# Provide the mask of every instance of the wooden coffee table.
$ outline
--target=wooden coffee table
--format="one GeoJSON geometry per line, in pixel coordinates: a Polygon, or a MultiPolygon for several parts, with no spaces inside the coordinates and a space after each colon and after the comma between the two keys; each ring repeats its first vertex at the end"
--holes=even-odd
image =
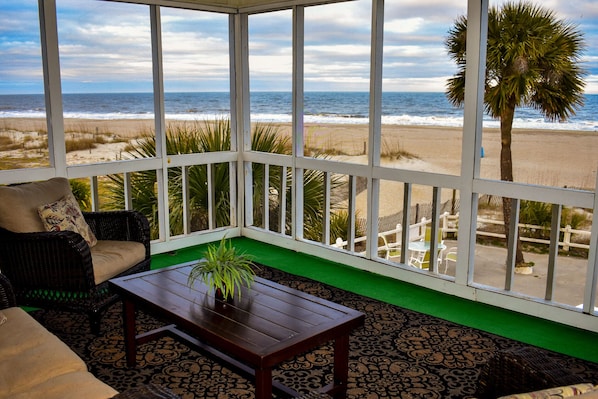
{"type": "Polygon", "coordinates": [[[202,282],[198,281],[191,288],[186,284],[191,267],[196,262],[189,262],[184,264],[110,280],[111,287],[123,297],[125,346],[128,366],[135,367],[137,345],[168,335],[177,337],[204,353],[216,357],[241,374],[254,376],[256,399],[272,398],[273,389],[293,397],[299,396],[296,392],[272,379],[272,369],[282,362],[300,354],[314,349],[330,341],[334,341],[334,381],[319,391],[337,398],[346,398],[348,372],[349,338],[351,331],[363,325],[365,317],[363,313],[258,277],[250,289],[243,288],[241,299],[235,298],[233,304],[217,300],[202,282]],[[137,334],[135,316],[137,307],[172,324],[143,334],[137,334]]]}

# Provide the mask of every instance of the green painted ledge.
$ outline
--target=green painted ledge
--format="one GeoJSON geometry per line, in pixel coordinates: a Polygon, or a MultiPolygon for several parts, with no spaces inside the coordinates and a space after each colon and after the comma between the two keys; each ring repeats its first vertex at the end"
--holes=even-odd
{"type": "MultiPolygon", "coordinates": [[[[352,292],[426,314],[529,344],[597,363],[598,363],[598,334],[584,330],[507,310],[441,293],[397,280],[312,256],[246,238],[236,238],[232,241],[237,248],[254,256],[255,261],[286,272],[316,280],[352,292]]],[[[197,259],[201,257],[207,245],[203,244],[172,252],[152,256],[152,268],[159,268],[197,259]]]]}

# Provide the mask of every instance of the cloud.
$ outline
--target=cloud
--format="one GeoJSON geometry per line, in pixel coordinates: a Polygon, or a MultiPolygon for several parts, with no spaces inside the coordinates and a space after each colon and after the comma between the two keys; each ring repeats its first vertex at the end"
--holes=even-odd
{"type": "MultiPolygon", "coordinates": [[[[145,5],[102,1],[60,0],[57,4],[62,78],[64,90],[87,91],[102,88],[124,91],[152,90],[152,63],[149,7],[145,5]]],[[[385,3],[383,90],[412,90],[443,91],[446,80],[457,69],[446,53],[444,41],[456,17],[467,13],[466,0],[403,0],[385,3]]],[[[355,1],[305,7],[305,73],[306,89],[369,90],[372,4],[370,0],[355,1]]],[[[163,57],[166,90],[228,90],[228,15],[161,7],[163,57]]],[[[0,2],[0,79],[4,82],[27,83],[41,92],[42,86],[37,0],[26,0],[18,2],[0,2]]],[[[249,16],[249,43],[251,86],[263,90],[289,89],[292,70],[292,11],[284,10],[272,13],[258,14],[249,16]]],[[[588,70],[588,91],[597,92],[598,60],[598,2],[591,0],[568,2],[549,0],[542,4],[583,29],[589,47],[583,58],[584,67],[588,70]]],[[[504,1],[493,1],[490,5],[501,5],[504,1]]],[[[3,83],[2,92],[9,90],[3,83]]]]}

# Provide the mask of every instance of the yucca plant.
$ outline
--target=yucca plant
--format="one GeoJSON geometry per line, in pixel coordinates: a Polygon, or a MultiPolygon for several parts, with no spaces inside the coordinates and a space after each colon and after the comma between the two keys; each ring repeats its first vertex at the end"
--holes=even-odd
{"type": "Polygon", "coordinates": [[[250,255],[238,251],[226,237],[223,237],[218,245],[214,244],[210,244],[204,254],[204,258],[192,267],[191,271],[188,277],[188,285],[191,286],[198,280],[203,281],[210,290],[213,289],[217,298],[223,300],[232,300],[237,292],[239,300],[241,297],[241,286],[250,287],[255,277],[254,265],[250,255]]]}
{"type": "MultiPolygon", "coordinates": [[[[167,154],[184,154],[229,151],[231,139],[230,123],[227,118],[212,121],[170,124],[167,129],[166,140],[167,154]]],[[[253,214],[256,225],[264,224],[264,184],[268,184],[274,194],[281,186],[284,178],[287,188],[286,203],[287,215],[279,216],[277,207],[270,210],[270,226],[272,230],[291,233],[290,214],[292,207],[292,171],[289,167],[285,174],[280,167],[270,167],[268,183],[264,181],[265,165],[253,164],[253,214]]],[[[209,214],[208,169],[206,165],[196,165],[188,168],[189,219],[192,231],[199,231],[209,228],[209,214]]],[[[157,191],[153,189],[156,184],[156,172],[152,170],[131,173],[132,207],[147,216],[150,222],[152,239],[158,238],[159,232],[157,191]]],[[[306,236],[316,241],[322,241],[322,231],[324,191],[324,172],[316,170],[306,170],[304,176],[304,218],[306,226],[313,226],[318,222],[320,227],[309,229],[314,232],[306,236]]],[[[230,223],[230,196],[229,192],[230,164],[226,162],[213,165],[210,172],[213,184],[213,209],[215,209],[215,227],[227,227],[230,223]]],[[[278,125],[256,123],[253,127],[251,139],[251,148],[255,151],[288,155],[292,153],[289,139],[280,133],[278,125]]],[[[169,213],[170,235],[183,234],[183,168],[172,167],[168,173],[169,213]]],[[[123,209],[125,198],[124,175],[110,175],[107,185],[108,196],[105,206],[109,209],[123,209]]],[[[137,141],[136,145],[127,152],[133,159],[156,157],[156,134],[149,133],[142,139],[137,141]]],[[[337,174],[331,178],[331,187],[333,191],[343,184],[337,174]]]]}

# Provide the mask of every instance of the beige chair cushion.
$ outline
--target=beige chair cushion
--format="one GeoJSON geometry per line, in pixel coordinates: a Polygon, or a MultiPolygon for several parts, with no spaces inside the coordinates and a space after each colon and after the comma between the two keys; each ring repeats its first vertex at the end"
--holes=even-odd
{"type": "Polygon", "coordinates": [[[72,231],[78,233],[83,237],[90,247],[96,246],[97,239],[89,226],[85,220],[75,197],[70,193],[57,201],[43,205],[38,208],[38,213],[46,231],[72,231]]]}
{"type": "Polygon", "coordinates": [[[20,233],[29,232],[41,232],[46,231],[37,210],[42,205],[54,202],[72,192],[67,178],[58,177],[41,182],[36,182],[13,186],[0,186],[0,226],[11,231],[20,233]]]}
{"type": "Polygon", "coordinates": [[[95,283],[99,284],[110,279],[123,272],[145,259],[145,247],[142,243],[129,241],[98,240],[96,245],[91,250],[92,260],[94,272],[95,283]]]}

